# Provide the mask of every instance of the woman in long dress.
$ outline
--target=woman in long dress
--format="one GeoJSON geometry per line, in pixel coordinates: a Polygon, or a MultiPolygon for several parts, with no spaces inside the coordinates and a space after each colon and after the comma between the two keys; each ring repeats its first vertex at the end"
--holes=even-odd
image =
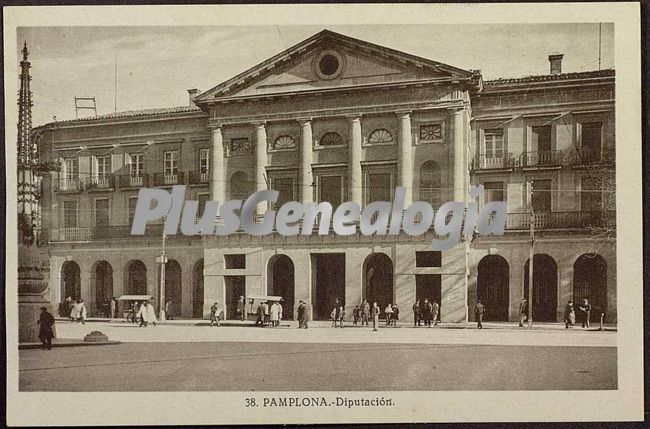
{"type": "Polygon", "coordinates": [[[271,326],[274,327],[278,326],[279,318],[279,308],[276,302],[273,302],[270,308],[270,314],[271,326]]]}
{"type": "Polygon", "coordinates": [[[155,328],[156,324],[157,318],[156,319],[155,309],[153,305],[152,305],[150,301],[146,306],[146,319],[147,323],[152,323],[155,328]]]}

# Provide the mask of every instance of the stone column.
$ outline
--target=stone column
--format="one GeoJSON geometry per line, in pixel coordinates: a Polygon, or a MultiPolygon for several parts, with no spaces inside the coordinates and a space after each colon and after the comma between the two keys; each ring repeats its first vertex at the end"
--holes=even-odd
{"type": "Polygon", "coordinates": [[[218,201],[221,205],[225,200],[225,185],[224,162],[224,151],[222,131],[221,125],[211,125],[211,150],[212,160],[210,168],[210,186],[211,200],[218,201]]]}
{"type": "Polygon", "coordinates": [[[362,152],[361,148],[362,144],[362,138],[361,119],[359,115],[352,116],[349,116],[349,148],[350,152],[349,161],[350,162],[349,175],[350,201],[357,203],[362,208],[362,180],[361,157],[362,152]]]}
{"type": "Polygon", "coordinates": [[[465,110],[457,110],[452,114],[453,132],[453,177],[454,201],[465,201],[467,193],[465,190],[465,175],[467,168],[465,158],[466,149],[464,135],[465,135],[464,126],[464,120],[465,110]]]}
{"type": "MultiPolygon", "coordinates": [[[[267,163],[267,138],[265,126],[265,123],[254,124],[256,129],[256,153],[255,176],[255,181],[256,191],[264,190],[268,188],[265,175],[267,163]]],[[[263,214],[269,209],[266,201],[259,204],[257,210],[258,214],[263,214]]]]}
{"type": "Polygon", "coordinates": [[[413,173],[412,164],[412,144],[411,121],[411,114],[410,110],[405,112],[397,112],[399,119],[399,185],[406,188],[404,207],[408,207],[412,201],[413,173]]]}
{"type": "Polygon", "coordinates": [[[300,159],[300,197],[303,204],[313,202],[313,177],[311,163],[312,165],[313,153],[312,145],[313,143],[311,119],[304,119],[299,121],[301,125],[301,136],[300,159]]]}

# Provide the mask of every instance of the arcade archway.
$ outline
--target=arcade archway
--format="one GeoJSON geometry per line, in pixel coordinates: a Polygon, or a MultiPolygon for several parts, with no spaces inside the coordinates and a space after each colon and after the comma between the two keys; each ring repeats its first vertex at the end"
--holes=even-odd
{"type": "Polygon", "coordinates": [[[268,273],[267,277],[268,281],[267,288],[269,295],[278,296],[282,296],[283,319],[288,320],[293,320],[295,286],[294,275],[294,265],[290,257],[283,255],[274,255],[268,262],[268,273]]]}
{"type": "Polygon", "coordinates": [[[508,321],[509,305],[509,266],[506,260],[502,256],[496,255],[487,255],[478,263],[477,294],[477,299],[480,299],[486,310],[484,320],[493,321],[508,321]]]}
{"type": "MultiPolygon", "coordinates": [[[[533,274],[533,321],[544,322],[557,322],[557,266],[553,258],[545,254],[534,255],[533,274]]],[[[529,261],[526,261],[524,269],[524,297],[528,299],[529,261]]]]}

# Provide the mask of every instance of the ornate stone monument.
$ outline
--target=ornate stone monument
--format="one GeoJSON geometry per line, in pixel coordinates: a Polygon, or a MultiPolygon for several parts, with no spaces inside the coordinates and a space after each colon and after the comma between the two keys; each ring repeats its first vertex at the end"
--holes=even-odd
{"type": "Polygon", "coordinates": [[[18,298],[19,342],[37,342],[39,330],[37,322],[40,314],[40,307],[50,307],[48,286],[49,262],[46,249],[40,245],[38,234],[39,228],[39,196],[40,180],[38,173],[47,169],[39,163],[37,146],[32,137],[31,120],[32,94],[30,90],[29,53],[25,42],[22,52],[23,58],[21,62],[20,89],[18,103],[19,112],[18,123],[17,198],[18,224],[18,298]]]}

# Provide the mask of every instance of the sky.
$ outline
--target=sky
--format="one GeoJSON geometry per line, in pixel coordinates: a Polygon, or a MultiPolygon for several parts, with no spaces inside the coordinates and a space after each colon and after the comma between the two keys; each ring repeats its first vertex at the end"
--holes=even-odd
{"type": "MultiPolygon", "coordinates": [[[[350,36],[464,69],[481,69],[484,80],[549,73],[548,54],[564,53],[563,72],[598,70],[599,23],[588,24],[382,25],[367,26],[208,26],[146,27],[22,27],[18,29],[16,54],[19,59],[23,41],[27,41],[30,53],[33,99],[33,126],[53,121],[75,118],[74,97],[96,97],[98,115],[114,112],[117,100],[117,111],[188,105],[187,89],[196,88],[205,91],[326,28],[350,36]]],[[[601,24],[601,69],[614,68],[614,25],[601,24]]],[[[80,112],[80,116],[87,116],[88,112],[80,112]]]]}

